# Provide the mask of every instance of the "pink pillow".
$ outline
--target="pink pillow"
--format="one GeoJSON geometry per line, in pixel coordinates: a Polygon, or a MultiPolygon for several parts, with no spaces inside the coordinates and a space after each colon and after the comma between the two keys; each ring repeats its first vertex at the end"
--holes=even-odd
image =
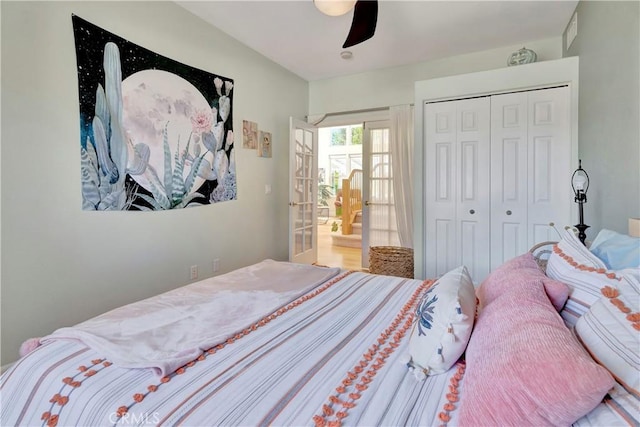
{"type": "Polygon", "coordinates": [[[566,327],[546,296],[542,278],[522,279],[524,275],[512,266],[492,273],[482,286],[482,290],[485,306],[479,315],[466,352],[467,369],[462,384],[459,425],[477,426],[482,425],[569,425],[583,416],[599,404],[614,382],[608,371],[593,361],[566,327]]]}
{"type": "Polygon", "coordinates": [[[545,277],[542,282],[547,296],[557,312],[561,311],[565,304],[568,298],[570,290],[567,284],[545,277]]]}
{"type": "Polygon", "coordinates": [[[532,281],[542,281],[547,295],[549,299],[558,312],[561,310],[568,298],[570,288],[566,284],[547,277],[540,269],[531,253],[527,253],[510,260],[496,269],[492,273],[479,288],[477,293],[481,306],[484,306],[514,286],[514,281],[523,284],[532,281]],[[491,286],[487,287],[485,285],[489,280],[491,277],[491,286]]]}

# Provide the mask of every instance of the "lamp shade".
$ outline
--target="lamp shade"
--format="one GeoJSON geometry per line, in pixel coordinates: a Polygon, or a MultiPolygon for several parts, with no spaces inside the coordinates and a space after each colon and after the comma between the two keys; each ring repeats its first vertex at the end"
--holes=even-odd
{"type": "Polygon", "coordinates": [[[574,179],[574,185],[576,190],[580,190],[584,191],[587,180],[585,176],[581,174],[578,174],[574,179]]]}
{"type": "Polygon", "coordinates": [[[571,178],[571,184],[575,197],[574,201],[579,204],[579,223],[574,226],[579,230],[578,236],[581,242],[585,245],[586,236],[585,232],[590,226],[585,224],[584,221],[583,204],[587,202],[587,193],[589,186],[589,179],[588,175],[581,165],[581,160],[579,160],[579,167],[574,172],[571,178]]]}
{"type": "Polygon", "coordinates": [[[640,218],[629,218],[628,222],[628,226],[629,230],[628,231],[630,236],[635,237],[640,237],[640,218]]]}
{"type": "Polygon", "coordinates": [[[356,0],[314,0],[314,4],[317,9],[323,13],[330,16],[338,16],[343,15],[349,12],[355,6],[356,0]]]}
{"type": "Polygon", "coordinates": [[[589,179],[588,175],[581,165],[581,160],[579,160],[579,167],[574,172],[571,178],[571,185],[576,197],[576,202],[586,202],[586,194],[589,187],[589,179]]]}

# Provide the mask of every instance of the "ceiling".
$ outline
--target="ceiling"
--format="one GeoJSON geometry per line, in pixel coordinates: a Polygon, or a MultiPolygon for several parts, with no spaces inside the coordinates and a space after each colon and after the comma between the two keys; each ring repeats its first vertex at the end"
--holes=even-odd
{"type": "Polygon", "coordinates": [[[326,16],[315,8],[312,0],[282,1],[236,1],[180,1],[176,3],[248,46],[306,80],[313,81],[377,69],[403,65],[505,46],[523,44],[529,41],[561,36],[576,6],[579,1],[425,1],[380,0],[379,5],[378,23],[374,38],[348,49],[353,53],[353,59],[345,60],[340,57],[341,47],[349,30],[353,12],[337,17],[326,16]]]}

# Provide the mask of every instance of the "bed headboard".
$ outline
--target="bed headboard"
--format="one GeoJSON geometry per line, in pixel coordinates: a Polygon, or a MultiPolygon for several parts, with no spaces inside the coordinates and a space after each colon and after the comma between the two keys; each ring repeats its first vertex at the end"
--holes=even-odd
{"type": "Polygon", "coordinates": [[[552,252],[554,245],[558,243],[557,241],[546,241],[536,244],[528,251],[533,254],[536,261],[538,265],[542,271],[546,271],[546,267],[549,257],[552,252]]]}

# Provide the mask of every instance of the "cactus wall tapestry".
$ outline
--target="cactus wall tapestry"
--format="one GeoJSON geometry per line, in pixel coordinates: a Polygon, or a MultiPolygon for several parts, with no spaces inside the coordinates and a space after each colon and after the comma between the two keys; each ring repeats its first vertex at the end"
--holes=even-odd
{"type": "Polygon", "coordinates": [[[188,66],[148,50],[102,29],[74,15],[73,24],[77,59],[80,105],[80,135],[83,210],[166,210],[205,205],[236,199],[236,181],[232,111],[233,99],[233,80],[188,66]]]}

